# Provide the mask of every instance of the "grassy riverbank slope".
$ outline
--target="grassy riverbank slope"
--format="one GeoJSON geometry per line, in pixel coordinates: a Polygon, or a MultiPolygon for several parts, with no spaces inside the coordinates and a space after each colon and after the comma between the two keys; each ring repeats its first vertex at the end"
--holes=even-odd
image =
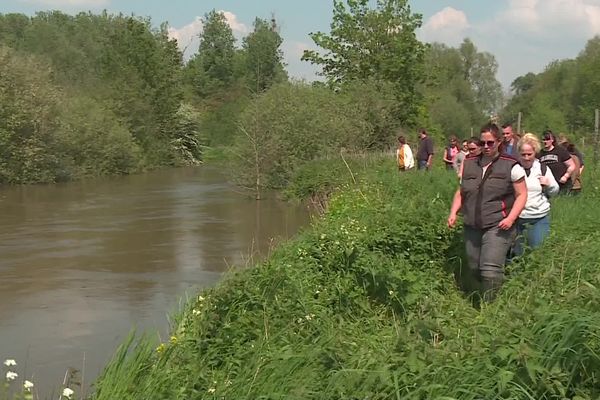
{"type": "Polygon", "coordinates": [[[462,245],[460,231],[448,231],[445,222],[456,181],[447,171],[397,174],[392,161],[369,159],[353,162],[349,169],[339,160],[312,165],[296,177],[290,191],[304,196],[329,188],[336,188],[324,217],[292,241],[278,248],[269,259],[257,267],[230,273],[222,283],[192,299],[174,323],[171,339],[161,345],[145,339],[125,344],[97,382],[93,399],[476,399],[594,399],[600,397],[600,232],[596,229],[600,216],[598,180],[587,179],[584,197],[553,200],[553,233],[546,245],[510,266],[509,279],[495,303],[477,308],[458,288],[453,274],[460,273],[462,245]]]}

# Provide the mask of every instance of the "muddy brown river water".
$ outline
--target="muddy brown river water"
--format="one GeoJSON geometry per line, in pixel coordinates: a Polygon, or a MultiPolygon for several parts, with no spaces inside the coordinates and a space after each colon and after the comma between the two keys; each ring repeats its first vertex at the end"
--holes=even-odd
{"type": "Polygon", "coordinates": [[[270,199],[257,202],[237,192],[216,169],[209,167],[166,170],[121,178],[55,185],[0,188],[0,359],[16,359],[19,378],[33,380],[41,398],[57,393],[68,367],[80,370],[84,387],[88,387],[132,328],[165,336],[168,331],[168,315],[178,308],[182,299],[218,282],[224,272],[233,265],[242,266],[268,254],[274,243],[295,234],[299,228],[308,225],[310,216],[305,207],[270,199]]]}

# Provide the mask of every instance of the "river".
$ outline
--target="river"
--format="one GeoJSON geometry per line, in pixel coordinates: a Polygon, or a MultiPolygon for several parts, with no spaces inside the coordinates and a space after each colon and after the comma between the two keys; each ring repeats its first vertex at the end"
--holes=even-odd
{"type": "Polygon", "coordinates": [[[59,390],[67,368],[78,369],[85,389],[91,383],[132,328],[165,336],[168,331],[168,315],[178,309],[181,300],[199,289],[215,285],[228,268],[248,265],[267,254],[277,241],[291,236],[310,222],[307,209],[270,198],[257,202],[236,191],[214,167],[163,170],[141,175],[64,184],[0,188],[0,359],[16,359],[19,378],[33,380],[42,399],[59,390]]]}

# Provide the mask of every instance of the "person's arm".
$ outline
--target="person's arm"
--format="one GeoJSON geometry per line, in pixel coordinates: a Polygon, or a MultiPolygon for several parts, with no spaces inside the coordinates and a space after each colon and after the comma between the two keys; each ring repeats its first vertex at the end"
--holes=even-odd
{"type": "Polygon", "coordinates": [[[544,176],[539,177],[540,184],[542,185],[542,189],[548,197],[555,195],[559,192],[559,186],[551,170],[547,168],[544,176]]]}
{"type": "Polygon", "coordinates": [[[503,230],[507,230],[511,228],[521,213],[525,206],[527,201],[527,188],[526,183],[524,178],[512,183],[515,194],[515,200],[512,208],[510,212],[507,217],[500,221],[498,227],[503,230]]]}
{"type": "Polygon", "coordinates": [[[460,189],[460,187],[455,193],[451,207],[450,214],[447,221],[447,224],[449,228],[453,228],[455,226],[458,213],[460,210],[462,206],[462,197],[460,189]]]}
{"type": "MultiPolygon", "coordinates": [[[[459,168],[458,175],[459,181],[463,180],[462,179],[462,175],[463,175],[465,159],[463,159],[459,168]]],[[[466,156],[465,157],[466,159],[466,156]]]]}
{"type": "Polygon", "coordinates": [[[570,178],[572,174],[575,170],[576,169],[576,165],[572,157],[568,157],[570,158],[563,162],[567,166],[567,170],[565,174],[559,179],[560,183],[566,183],[570,178]]]}
{"type": "Polygon", "coordinates": [[[427,151],[428,155],[427,162],[427,166],[428,168],[431,167],[432,163],[433,151],[433,141],[430,139],[429,138],[427,145],[427,151]]]}
{"type": "Polygon", "coordinates": [[[452,159],[448,158],[449,152],[447,147],[444,152],[444,154],[443,161],[447,163],[452,163],[453,161],[452,159]]]}

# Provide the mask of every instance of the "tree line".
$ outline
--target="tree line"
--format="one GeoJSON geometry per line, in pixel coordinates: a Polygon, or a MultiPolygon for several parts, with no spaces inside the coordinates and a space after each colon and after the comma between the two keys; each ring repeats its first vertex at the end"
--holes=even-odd
{"type": "MultiPolygon", "coordinates": [[[[389,148],[401,130],[416,142],[416,129],[425,126],[441,145],[451,133],[463,137],[503,107],[502,87],[495,77],[498,65],[493,55],[478,50],[468,38],[459,47],[420,43],[415,33],[422,23],[422,16],[412,11],[406,0],[380,0],[374,5],[367,0],[334,0],[330,32],[312,32],[310,36],[319,50],[305,50],[302,59],[321,68],[321,79],[312,83],[288,78],[282,50],[283,40],[275,17],[255,19],[252,30],[238,43],[223,14],[213,9],[204,15],[198,51],[187,61],[168,34],[166,23],[156,28],[148,18],[121,15],[82,13],[73,16],[58,12],[41,12],[31,17],[19,14],[0,15],[0,183],[55,182],[103,175],[124,174],[165,166],[200,164],[208,149],[223,149],[235,181],[257,193],[264,189],[284,187],[297,168],[304,163],[344,151],[375,151],[389,148]]],[[[583,123],[583,101],[591,108],[597,92],[587,81],[594,78],[594,40],[577,60],[555,62],[542,74],[518,78],[513,85],[515,94],[501,114],[510,116],[518,109],[558,127],[583,123]]]]}

